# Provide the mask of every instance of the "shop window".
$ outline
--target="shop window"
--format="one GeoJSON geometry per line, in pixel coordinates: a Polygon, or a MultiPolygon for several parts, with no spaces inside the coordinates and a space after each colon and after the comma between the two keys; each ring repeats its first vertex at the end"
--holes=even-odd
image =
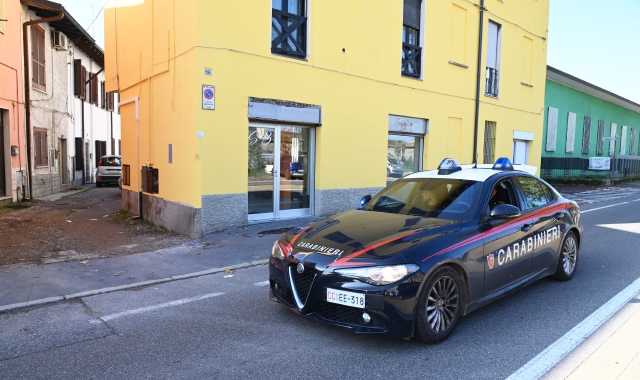
{"type": "Polygon", "coordinates": [[[307,21],[305,9],[305,4],[306,0],[272,0],[271,52],[302,58],[306,57],[306,35],[307,21]]]}
{"type": "Polygon", "coordinates": [[[422,170],[422,148],[423,140],[422,136],[392,134],[388,134],[387,162],[386,166],[387,180],[387,185],[401,177],[408,174],[422,170]]]}
{"type": "Polygon", "coordinates": [[[36,25],[31,25],[31,42],[32,64],[32,79],[33,87],[43,90],[46,90],[45,69],[45,37],[44,30],[36,25]]]}
{"type": "Polygon", "coordinates": [[[493,164],[495,161],[495,156],[496,134],[496,122],[492,121],[485,121],[484,144],[484,157],[483,164],[493,164]]]}
{"type": "Polygon", "coordinates": [[[403,17],[402,52],[402,59],[401,72],[403,76],[407,76],[417,78],[421,78],[421,67],[422,57],[420,35],[422,0],[404,0],[403,17]]]}

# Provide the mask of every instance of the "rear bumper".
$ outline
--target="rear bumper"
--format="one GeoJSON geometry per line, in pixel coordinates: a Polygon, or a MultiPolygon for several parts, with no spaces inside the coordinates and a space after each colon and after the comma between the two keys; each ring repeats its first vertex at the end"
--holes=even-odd
{"type": "Polygon", "coordinates": [[[97,182],[106,183],[118,183],[119,178],[120,180],[120,175],[98,175],[96,179],[97,182]]]}

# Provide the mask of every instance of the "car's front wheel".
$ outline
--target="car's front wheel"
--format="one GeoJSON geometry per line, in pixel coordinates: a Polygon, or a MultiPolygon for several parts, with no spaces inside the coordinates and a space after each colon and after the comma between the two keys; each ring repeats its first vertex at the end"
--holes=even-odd
{"type": "Polygon", "coordinates": [[[462,313],[464,300],[463,293],[462,282],[457,272],[449,267],[442,267],[434,272],[428,279],[420,294],[417,313],[416,314],[416,336],[425,342],[430,343],[438,343],[445,340],[453,331],[462,313]]]}
{"type": "Polygon", "coordinates": [[[577,238],[574,232],[570,231],[566,236],[560,248],[560,251],[558,263],[556,271],[553,277],[557,280],[564,281],[570,280],[574,275],[577,267],[579,246],[578,245],[577,238]]]}

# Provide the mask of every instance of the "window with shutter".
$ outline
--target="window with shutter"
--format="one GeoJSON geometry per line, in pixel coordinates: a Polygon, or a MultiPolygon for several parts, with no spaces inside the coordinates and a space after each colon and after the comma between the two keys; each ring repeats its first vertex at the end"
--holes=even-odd
{"type": "Polygon", "coordinates": [[[496,127],[497,123],[493,121],[485,121],[484,144],[484,164],[493,164],[495,161],[495,156],[496,134],[496,127]]]}
{"type": "Polygon", "coordinates": [[[36,25],[31,25],[31,41],[32,63],[32,79],[33,87],[43,90],[46,90],[45,72],[45,37],[43,29],[36,25]]]}
{"type": "Polygon", "coordinates": [[[48,165],[48,155],[47,134],[47,130],[40,128],[34,128],[33,134],[34,146],[34,167],[43,167],[48,165]]]}
{"type": "Polygon", "coordinates": [[[584,117],[583,131],[583,135],[582,148],[581,153],[584,154],[588,154],[590,149],[590,143],[591,121],[591,117],[587,116],[584,117]]]}
{"type": "Polygon", "coordinates": [[[306,5],[306,0],[272,0],[271,46],[271,52],[302,58],[306,57],[306,36],[307,20],[305,7],[306,5]]]}
{"type": "Polygon", "coordinates": [[[498,68],[499,62],[500,40],[501,26],[499,24],[489,20],[488,31],[486,67],[486,72],[485,95],[493,97],[498,97],[499,72],[498,68]]]}
{"type": "Polygon", "coordinates": [[[95,104],[93,105],[98,105],[98,76],[94,73],[90,73],[90,103],[95,104]]]}
{"type": "Polygon", "coordinates": [[[83,67],[80,59],[74,60],[74,95],[81,99],[85,98],[82,90],[84,86],[83,87],[83,82],[82,77],[83,79],[82,71],[83,67]]]}
{"type": "Polygon", "coordinates": [[[401,71],[401,75],[417,78],[421,77],[421,62],[420,31],[422,11],[422,0],[404,0],[403,17],[402,57],[401,71]]]}
{"type": "Polygon", "coordinates": [[[101,107],[102,109],[106,109],[106,95],[105,82],[103,81],[100,82],[101,86],[101,94],[100,92],[101,100],[101,107]]]}

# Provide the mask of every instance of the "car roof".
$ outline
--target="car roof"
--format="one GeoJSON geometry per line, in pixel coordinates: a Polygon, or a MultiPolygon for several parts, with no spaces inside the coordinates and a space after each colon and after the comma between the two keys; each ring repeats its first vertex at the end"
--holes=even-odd
{"type": "MultiPolygon", "coordinates": [[[[492,164],[478,164],[476,168],[474,165],[459,165],[463,169],[450,174],[438,174],[438,170],[431,170],[413,173],[403,178],[410,179],[437,178],[441,179],[446,178],[462,180],[468,180],[480,182],[484,182],[494,175],[507,172],[503,170],[494,170],[492,164]]],[[[535,176],[537,169],[536,167],[527,165],[513,165],[515,171],[510,171],[511,173],[518,172],[522,172],[534,175],[535,176]]]]}

